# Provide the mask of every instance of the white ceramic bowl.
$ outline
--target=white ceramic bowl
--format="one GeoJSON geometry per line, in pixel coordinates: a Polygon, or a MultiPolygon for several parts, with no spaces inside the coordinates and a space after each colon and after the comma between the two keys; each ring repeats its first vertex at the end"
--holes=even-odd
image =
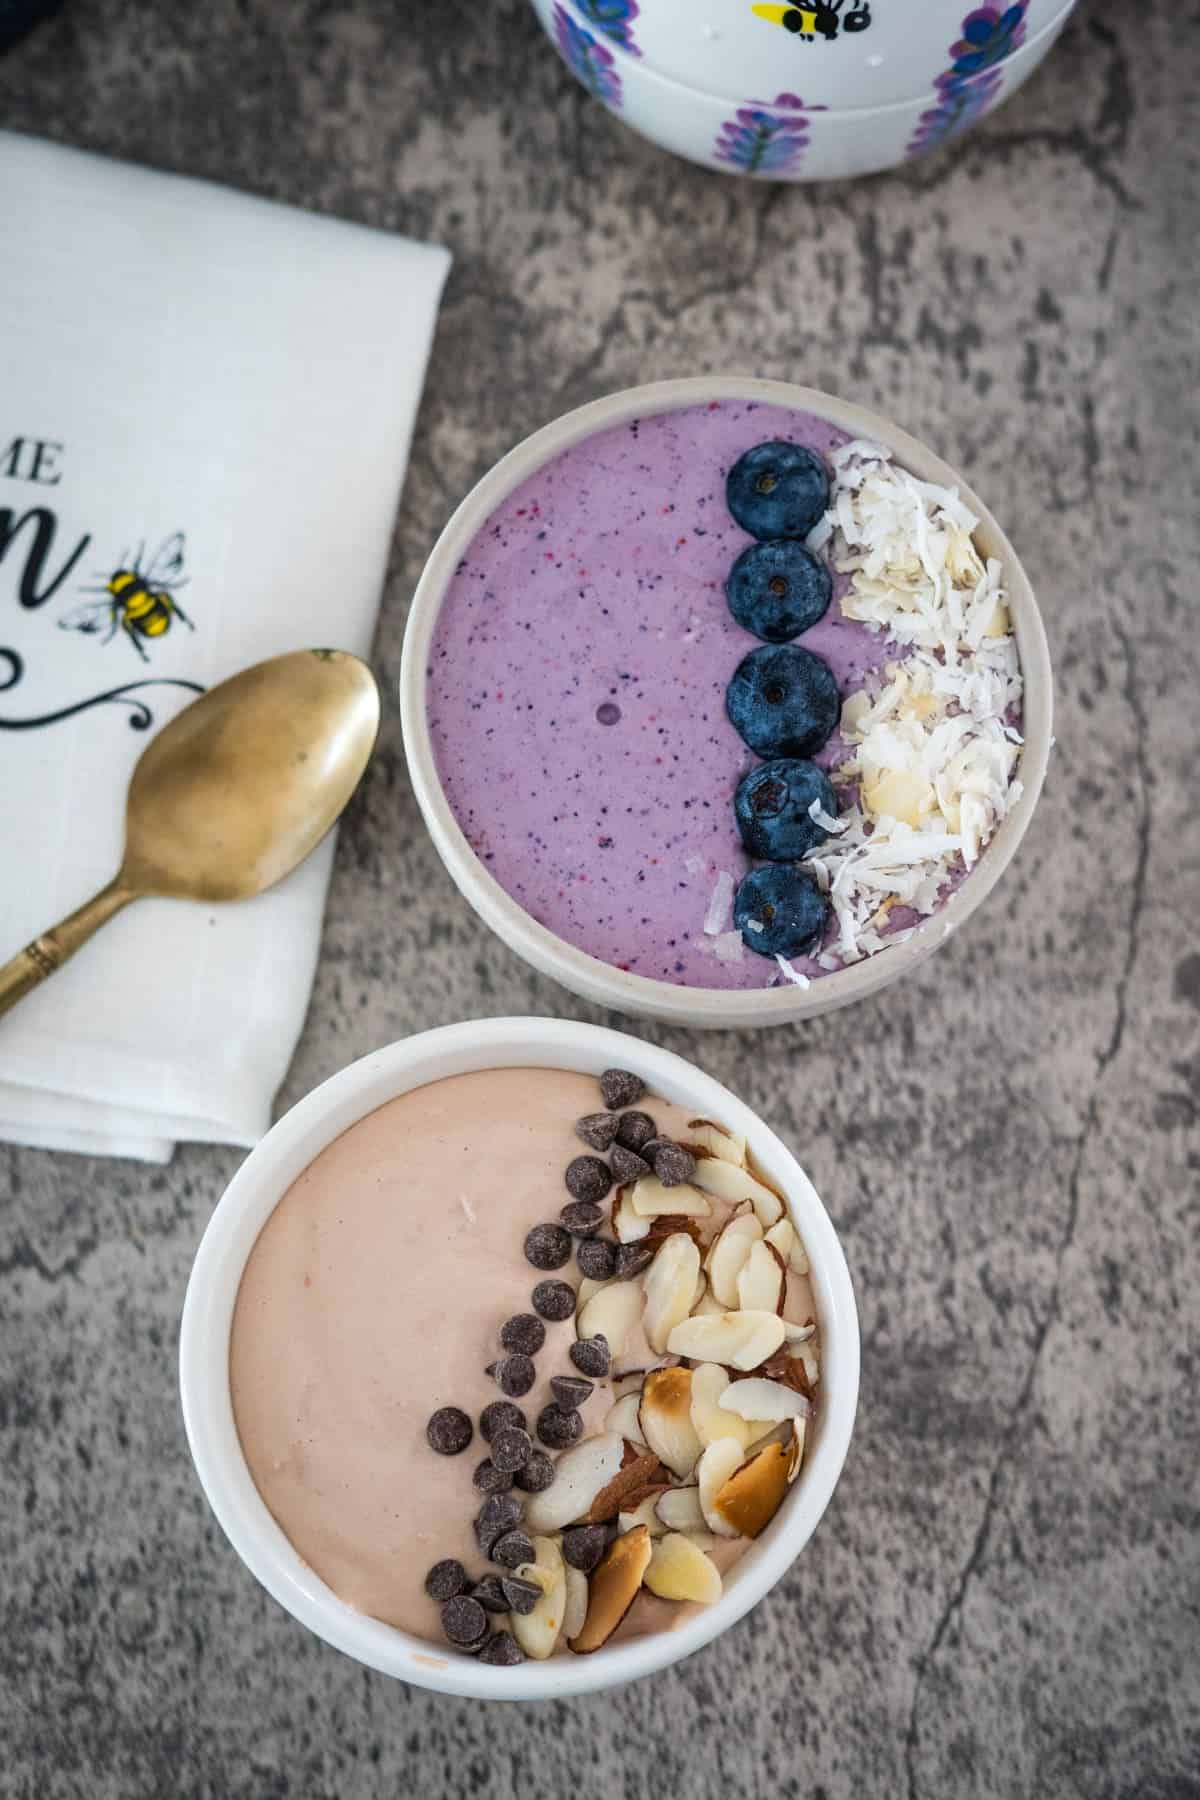
{"type": "Polygon", "coordinates": [[[220,1525],[251,1572],[286,1609],[325,1641],[376,1670],[436,1691],[484,1699],[545,1699],[595,1691],[654,1672],[696,1651],[734,1623],[780,1579],[810,1537],[830,1499],[848,1450],[857,1400],[860,1349],[856,1308],[846,1262],[829,1217],[795,1158],[750,1109],[713,1079],[674,1054],[619,1033],[571,1021],[521,1018],[466,1022],[426,1032],[369,1055],[328,1080],[288,1112],[249,1155],[220,1201],[201,1240],[187,1290],[181,1330],[180,1375],[184,1422],[198,1476],[220,1525]],[[661,1096],[745,1133],[766,1174],[783,1193],[809,1254],[822,1343],[822,1396],[804,1470],[776,1518],[740,1560],[720,1601],[674,1629],[585,1657],[566,1655],[509,1669],[490,1667],[358,1613],[337,1598],[300,1558],[263,1503],[246,1465],[235,1425],[227,1374],[230,1330],[241,1274],[260,1230],[288,1187],[326,1145],[368,1113],[409,1089],[455,1074],[516,1065],[596,1073],[609,1066],[631,1067],[661,1096]]]}
{"type": "Polygon", "coordinates": [[[414,596],[404,642],[400,687],[402,725],[410,779],[430,834],[453,880],[483,920],[522,958],[589,1001],[627,1013],[703,1028],[766,1026],[812,1017],[873,994],[909,974],[968,919],[995,886],[1028,827],[1042,785],[1052,737],[1052,678],[1045,634],[1031,586],[1011,545],[984,504],[958,473],[925,446],[880,415],[812,389],[743,377],[698,377],[628,389],[584,406],[534,433],[495,465],[456,509],[431,554],[414,596]],[[956,487],[980,519],[979,541],[1005,565],[1013,624],[1025,680],[1023,752],[1018,770],[1024,793],[999,827],[978,864],[950,901],[906,940],[860,962],[814,980],[808,988],[716,989],[680,986],[622,971],[570,945],[527,914],[489,873],[464,836],[441,787],[429,733],[426,708],[426,669],[437,616],[452,576],[478,530],[512,490],[543,464],[596,432],[633,419],[717,400],[745,399],[822,415],[850,433],[888,445],[901,463],[923,479],[956,487]]]}
{"type": "Polygon", "coordinates": [[[926,0],[902,8],[892,0],[833,0],[833,5],[755,6],[751,0],[726,0],[722,11],[683,0],[533,0],[539,18],[563,60],[585,87],[622,121],[661,146],[709,168],[774,180],[813,181],[865,174],[891,167],[952,141],[1020,86],[1047,54],[1071,12],[1075,0],[1006,0],[972,7],[959,0],[926,0]],[[820,10],[825,30],[791,31],[770,13],[790,15],[792,24],[816,26],[820,10]]]}

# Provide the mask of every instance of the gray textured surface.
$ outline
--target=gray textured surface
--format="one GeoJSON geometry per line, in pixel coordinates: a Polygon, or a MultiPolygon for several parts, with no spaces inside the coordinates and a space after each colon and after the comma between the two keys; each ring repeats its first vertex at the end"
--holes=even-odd
{"type": "MultiPolygon", "coordinates": [[[[1197,1530],[1197,1084],[1200,1030],[1195,713],[1196,118],[1187,109],[1200,81],[1194,6],[1085,4],[1044,70],[961,150],[909,173],[831,190],[749,188],[684,167],[626,135],[571,85],[519,5],[78,0],[0,66],[0,122],[449,243],[456,256],[398,528],[379,641],[381,670],[395,677],[407,599],[432,536],[469,483],[520,435],[570,404],[638,379],[724,368],[805,379],[891,412],[963,466],[1009,527],[1041,593],[1059,676],[1058,754],[1031,838],[996,898],[904,992],[772,1037],[660,1035],[740,1090],[801,1152],[843,1233],[863,1308],[864,1392],[856,1442],[831,1513],[789,1580],[741,1626],[688,1664],[633,1690],[517,1714],[434,1698],[373,1677],[313,1640],[255,1588],[209,1519],[186,1460],[174,1384],[177,1318],[192,1249],[237,1155],[192,1147],[166,1171],[0,1151],[0,1794],[29,1797],[478,1795],[944,1797],[1050,1795],[1178,1800],[1200,1794],[1197,1530]]],[[[416,822],[394,719],[341,842],[313,1008],[283,1099],[396,1034],[469,1014],[582,1009],[487,937],[452,891],[416,822]]]]}

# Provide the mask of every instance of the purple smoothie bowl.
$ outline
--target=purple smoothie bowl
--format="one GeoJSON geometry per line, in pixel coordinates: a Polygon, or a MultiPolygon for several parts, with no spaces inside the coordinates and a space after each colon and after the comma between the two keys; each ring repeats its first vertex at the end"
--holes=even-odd
{"type": "MultiPolygon", "coordinates": [[[[1052,682],[1046,638],[1028,577],[992,515],[955,470],[882,416],[811,389],[747,378],[701,378],[652,384],[597,400],[542,428],[504,457],[460,504],[434,547],[415,594],[403,649],[400,694],[406,756],[418,803],[441,858],[466,899],[511,949],[585,999],[632,1014],[709,1028],[776,1024],[816,1015],[874,993],[916,967],[974,912],[1007,867],[1032,817],[1052,741],[1052,682]],[[728,615],[722,576],[745,539],[721,502],[724,468],[750,445],[785,432],[790,424],[824,454],[853,437],[884,444],[915,477],[957,489],[979,520],[978,547],[1002,563],[1024,687],[1018,797],[971,871],[905,939],[846,967],[827,971],[802,958],[808,986],[783,980],[764,957],[714,963],[697,933],[715,870],[747,870],[730,804],[733,786],[754,760],[724,715],[723,690],[740,657],[757,642],[728,615]]],[[[845,695],[896,648],[843,617],[835,606],[801,641],[832,666],[845,695]]],[[[839,756],[837,739],[816,759],[828,766],[839,756]]]]}

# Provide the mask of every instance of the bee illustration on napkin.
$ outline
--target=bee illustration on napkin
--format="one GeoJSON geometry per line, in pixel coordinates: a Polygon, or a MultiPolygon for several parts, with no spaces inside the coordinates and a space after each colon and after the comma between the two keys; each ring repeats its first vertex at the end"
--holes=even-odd
{"type": "Polygon", "coordinates": [[[111,643],[120,630],[128,639],[144,663],[150,660],[142,640],[154,641],[166,635],[177,618],[191,630],[196,629],[177,600],[177,591],[189,581],[184,572],[185,535],[178,531],[163,541],[148,562],[144,541],[135,556],[124,555],[118,567],[98,586],[88,590],[101,596],[71,610],[58,621],[60,628],[92,635],[107,631],[102,643],[111,643]]]}
{"type": "Polygon", "coordinates": [[[751,9],[755,15],[778,25],[805,42],[812,42],[818,36],[832,42],[840,31],[849,34],[865,31],[872,21],[868,0],[855,0],[849,11],[843,14],[844,0],[818,0],[814,5],[772,4],[753,4],[751,9]]]}

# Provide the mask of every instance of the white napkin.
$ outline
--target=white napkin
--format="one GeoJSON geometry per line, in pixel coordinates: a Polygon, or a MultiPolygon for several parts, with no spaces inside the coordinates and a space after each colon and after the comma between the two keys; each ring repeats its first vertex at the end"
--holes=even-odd
{"type": "MultiPolygon", "coordinates": [[[[127,166],[0,132],[0,963],[107,882],[120,862],[126,782],[150,735],[194,697],[193,692],[265,656],[313,644],[368,651],[448,254],[378,232],[305,214],[209,185],[127,166]],[[177,605],[161,635],[109,631],[102,584],[140,554],[149,592],[167,591],[177,605]],[[38,532],[50,540],[39,568],[38,532]]],[[[302,1024],[313,976],[332,850],[331,839],[289,880],[254,902],[212,908],[171,901],[141,901],[116,918],[62,970],[0,1020],[0,1140],[165,1161],[179,1138],[250,1145],[263,1133],[302,1024]]]]}

